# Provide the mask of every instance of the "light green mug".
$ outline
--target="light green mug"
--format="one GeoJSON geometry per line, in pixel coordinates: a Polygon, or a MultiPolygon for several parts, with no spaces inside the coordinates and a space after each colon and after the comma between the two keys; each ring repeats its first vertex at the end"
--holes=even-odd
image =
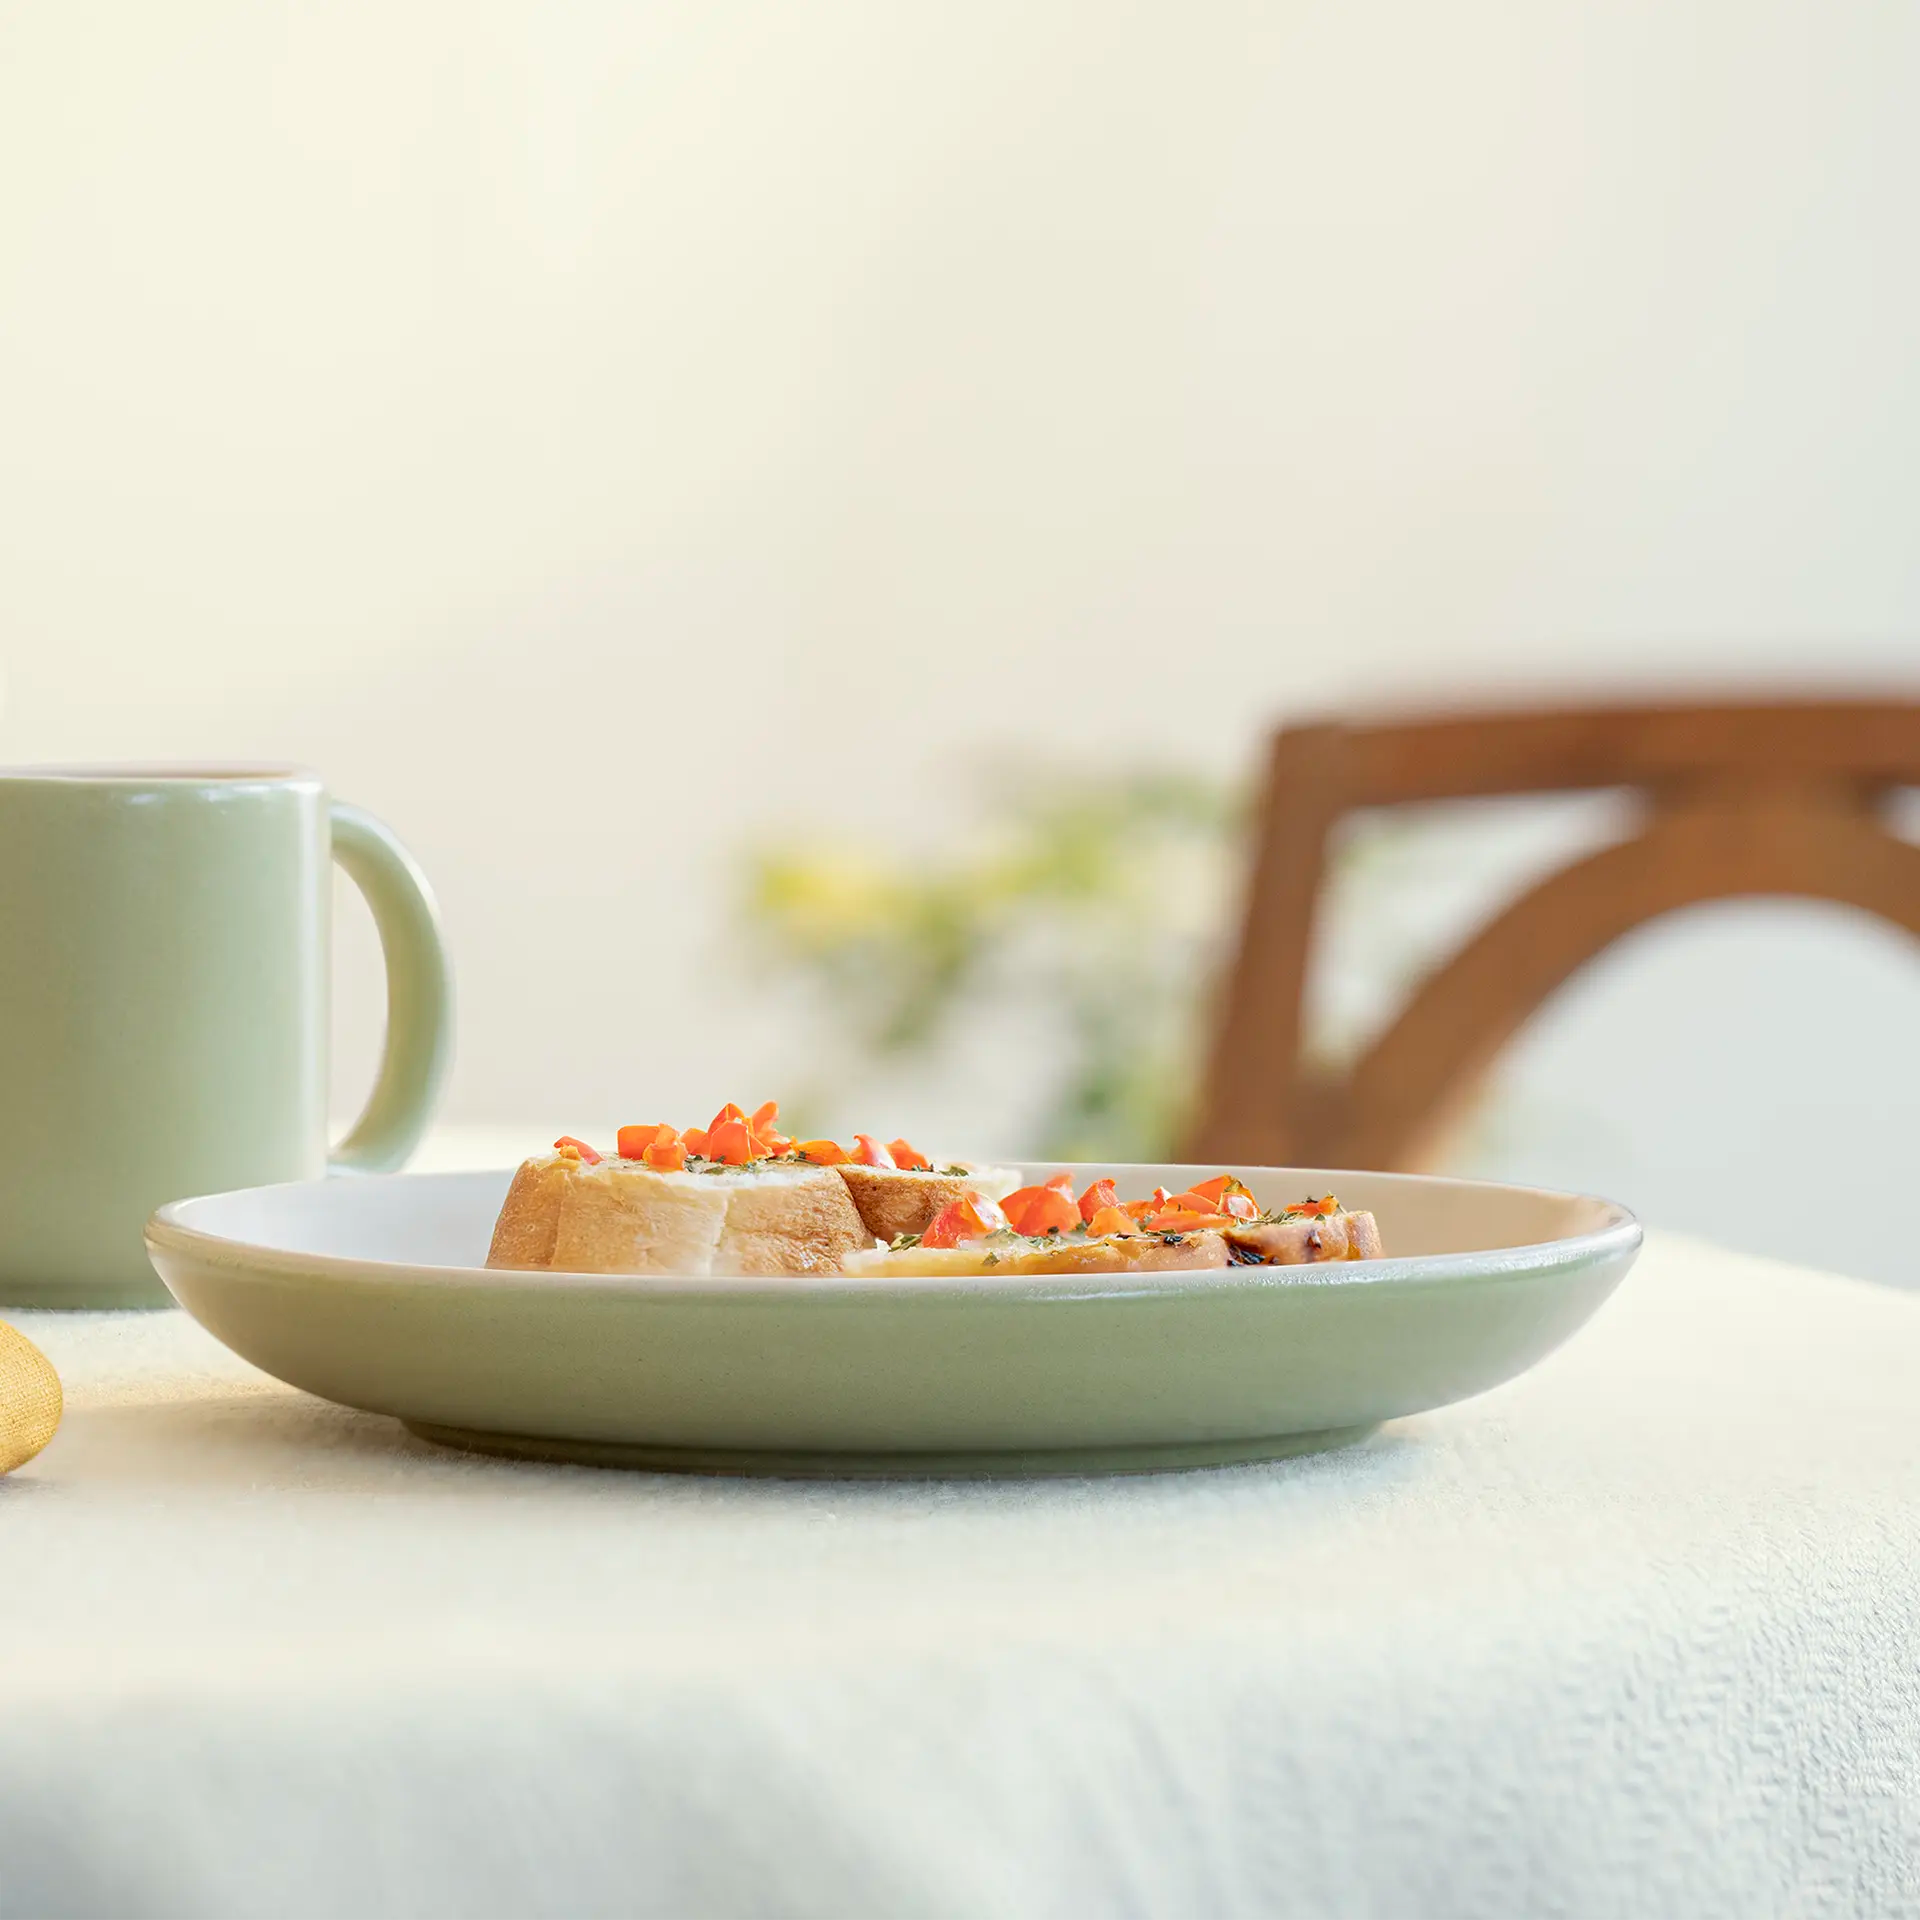
{"type": "Polygon", "coordinates": [[[329,798],[317,776],[298,770],[74,768],[0,770],[0,1304],[79,1306],[166,1304],[169,1298],[146,1261],[142,1228],[153,1208],[169,1199],[350,1169],[387,1170],[402,1165],[427,1125],[452,1052],[450,975],[432,894],[413,859],[377,819],[329,798]],[[369,1105],[330,1157],[326,1135],[332,860],[338,860],[371,905],[388,967],[388,1021],[384,1057],[369,1105]]]}

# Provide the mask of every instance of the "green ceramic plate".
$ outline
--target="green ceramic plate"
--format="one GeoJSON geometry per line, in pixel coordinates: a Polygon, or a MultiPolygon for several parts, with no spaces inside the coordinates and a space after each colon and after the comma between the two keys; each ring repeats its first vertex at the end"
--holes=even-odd
{"type": "MultiPolygon", "coordinates": [[[[1626,1273],[1642,1236],[1628,1211],[1598,1199],[1434,1177],[1279,1169],[1238,1170],[1264,1205],[1331,1191],[1377,1215],[1389,1257],[1370,1263],[1096,1279],[683,1279],[492,1272],[481,1266],[508,1172],[349,1177],[240,1191],[163,1206],[148,1226],[150,1258],[179,1303],[228,1347],[277,1378],[339,1403],[397,1417],[432,1441],[510,1454],[673,1469],[804,1474],[1025,1473],[1200,1465],[1301,1452],[1358,1438],[1383,1420],[1463,1400],[1518,1375],[1582,1326],[1626,1273]]],[[[1127,1193],[1188,1186],[1217,1167],[1084,1165],[1074,1183],[1111,1175],[1127,1193]]]]}

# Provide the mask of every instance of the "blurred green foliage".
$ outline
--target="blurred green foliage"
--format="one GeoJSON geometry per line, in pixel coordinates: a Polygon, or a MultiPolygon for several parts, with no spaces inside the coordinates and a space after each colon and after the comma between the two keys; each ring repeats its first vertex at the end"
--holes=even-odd
{"type": "Polygon", "coordinates": [[[930,1059],[965,1017],[984,1012],[1049,1036],[1053,1085],[1034,1153],[1065,1159],[1158,1159],[1170,1153],[1194,1090],[1202,1047],[1203,1004],[1240,848],[1244,809],[1239,791],[1224,782],[1179,772],[1003,783],[987,832],[977,843],[940,855],[879,851],[847,840],[766,846],[751,853],[741,907],[748,954],[766,968],[804,984],[837,1036],[840,1066],[826,1066],[822,1093],[885,1064],[930,1059]]]}

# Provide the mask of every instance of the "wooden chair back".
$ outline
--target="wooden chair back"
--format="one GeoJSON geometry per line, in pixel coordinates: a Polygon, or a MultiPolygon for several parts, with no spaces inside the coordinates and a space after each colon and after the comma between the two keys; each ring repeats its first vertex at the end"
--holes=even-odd
{"type": "Polygon", "coordinates": [[[1238,957],[1226,979],[1189,1159],[1387,1169],[1418,1165],[1494,1057],[1549,995],[1604,948],[1647,921],[1690,904],[1737,896],[1802,896],[1856,907],[1920,935],[1920,848],[1891,834],[1882,818],[1892,789],[1920,784],[1920,701],[1643,706],[1477,714],[1382,725],[1314,724],[1280,731],[1273,744],[1238,957]],[[1303,996],[1331,833],[1349,811],[1454,798],[1628,787],[1644,799],[1644,824],[1634,837],[1573,862],[1526,892],[1423,980],[1389,1028],[1343,1073],[1316,1072],[1302,1057],[1303,996]]]}

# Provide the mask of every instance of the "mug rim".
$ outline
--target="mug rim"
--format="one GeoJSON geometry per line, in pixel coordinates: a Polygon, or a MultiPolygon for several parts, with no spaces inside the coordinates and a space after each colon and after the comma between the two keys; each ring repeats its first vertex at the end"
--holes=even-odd
{"type": "Polygon", "coordinates": [[[316,770],[292,763],[264,766],[250,762],[55,762],[17,766],[0,766],[0,785],[147,788],[217,788],[258,787],[323,789],[324,783],[316,770]]]}

